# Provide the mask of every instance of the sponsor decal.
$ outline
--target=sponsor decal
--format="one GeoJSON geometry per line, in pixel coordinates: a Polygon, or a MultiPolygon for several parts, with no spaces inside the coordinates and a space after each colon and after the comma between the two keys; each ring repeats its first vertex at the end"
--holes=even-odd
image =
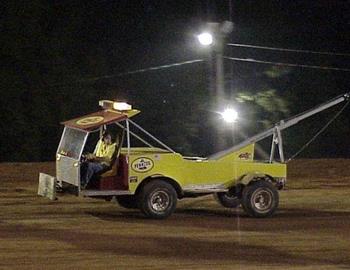
{"type": "Polygon", "coordinates": [[[251,153],[247,152],[243,152],[245,153],[240,153],[238,157],[238,158],[243,160],[247,160],[251,158],[251,153]]]}
{"type": "Polygon", "coordinates": [[[85,126],[95,124],[100,122],[104,120],[104,117],[100,116],[93,116],[89,117],[86,117],[81,119],[77,121],[76,122],[77,125],[85,126]]]}
{"type": "Polygon", "coordinates": [[[132,176],[129,178],[129,182],[132,183],[137,183],[138,179],[137,176],[132,176]]]}
{"type": "Polygon", "coordinates": [[[134,171],[139,172],[146,172],[152,169],[154,165],[153,161],[151,159],[144,157],[140,158],[139,158],[134,161],[131,166],[134,171]]]}

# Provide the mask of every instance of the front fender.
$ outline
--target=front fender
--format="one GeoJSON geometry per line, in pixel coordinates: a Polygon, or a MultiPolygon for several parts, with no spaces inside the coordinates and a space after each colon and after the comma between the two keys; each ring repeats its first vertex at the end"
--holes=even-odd
{"type": "Polygon", "coordinates": [[[155,179],[162,179],[162,180],[167,182],[173,186],[177,192],[178,196],[180,196],[180,198],[183,194],[183,191],[181,186],[179,182],[174,178],[170,176],[162,174],[157,173],[148,176],[142,179],[135,192],[136,193],[145,185],[149,182],[155,179]]]}

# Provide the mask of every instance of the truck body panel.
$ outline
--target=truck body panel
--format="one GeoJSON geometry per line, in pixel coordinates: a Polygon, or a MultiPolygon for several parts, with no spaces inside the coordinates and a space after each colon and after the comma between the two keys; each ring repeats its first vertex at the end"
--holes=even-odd
{"type": "MultiPolygon", "coordinates": [[[[273,178],[286,178],[286,165],[278,163],[257,162],[253,160],[254,150],[254,143],[218,160],[209,160],[201,158],[185,158],[178,154],[161,152],[155,148],[154,149],[140,148],[130,150],[129,163],[129,186],[131,192],[135,192],[138,186],[142,181],[151,177],[164,177],[169,178],[175,181],[185,190],[190,190],[202,188],[205,189],[229,188],[239,182],[240,178],[246,175],[260,175],[264,174],[273,178]]],[[[127,153],[125,148],[121,153],[127,153]]]]}

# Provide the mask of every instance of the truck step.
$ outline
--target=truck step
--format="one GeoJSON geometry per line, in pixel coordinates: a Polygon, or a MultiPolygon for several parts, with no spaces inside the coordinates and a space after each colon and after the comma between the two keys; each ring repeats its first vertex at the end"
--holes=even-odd
{"type": "Polygon", "coordinates": [[[184,187],[183,190],[186,193],[213,193],[222,192],[226,192],[229,190],[222,184],[199,184],[201,185],[195,184],[191,184],[184,187]]]}
{"type": "Polygon", "coordinates": [[[124,195],[132,195],[132,193],[130,191],[126,190],[84,190],[80,192],[80,195],[86,197],[90,197],[107,196],[124,195]]]}

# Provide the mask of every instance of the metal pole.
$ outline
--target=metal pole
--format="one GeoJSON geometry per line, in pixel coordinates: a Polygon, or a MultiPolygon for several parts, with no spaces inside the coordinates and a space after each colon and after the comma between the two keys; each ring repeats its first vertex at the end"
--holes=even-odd
{"type": "Polygon", "coordinates": [[[283,163],[285,162],[284,155],[283,147],[283,143],[281,131],[279,127],[276,127],[277,136],[278,140],[279,152],[280,157],[280,161],[283,163]]]}
{"type": "Polygon", "coordinates": [[[223,55],[223,48],[222,44],[223,42],[222,37],[218,37],[218,43],[221,43],[217,45],[216,58],[216,87],[215,91],[216,97],[216,105],[219,105],[220,99],[223,98],[224,98],[224,76],[223,55]]]}
{"type": "MultiPolygon", "coordinates": [[[[213,52],[214,65],[212,66],[214,70],[212,72],[214,79],[214,83],[211,94],[213,97],[213,106],[214,110],[218,110],[221,106],[220,102],[221,103],[224,98],[224,77],[223,54],[223,47],[224,37],[220,30],[220,23],[211,23],[211,27],[213,34],[214,41],[213,52]]],[[[225,142],[224,134],[222,126],[219,125],[218,124],[214,130],[215,136],[215,142],[213,146],[215,151],[219,151],[223,149],[225,142]]]]}
{"type": "MultiPolygon", "coordinates": [[[[221,104],[223,99],[225,99],[224,86],[224,76],[223,57],[222,46],[223,45],[219,44],[216,52],[215,53],[215,80],[214,101],[214,107],[217,109],[223,106],[221,104]]],[[[223,127],[220,125],[218,125],[216,134],[217,139],[214,148],[217,152],[218,151],[223,149],[225,145],[225,140],[223,127]]],[[[217,42],[222,43],[222,39],[217,42]]]]}
{"type": "Polygon", "coordinates": [[[130,156],[130,134],[129,123],[129,119],[126,119],[126,123],[127,135],[127,148],[128,156],[130,156]]]}
{"type": "Polygon", "coordinates": [[[276,132],[273,133],[271,148],[269,163],[272,163],[274,159],[275,152],[276,140],[276,132]]]}
{"type": "MultiPolygon", "coordinates": [[[[232,32],[233,28],[233,23],[228,21],[224,21],[223,23],[208,23],[208,28],[211,29],[214,41],[213,44],[213,50],[215,57],[215,86],[212,92],[214,102],[213,106],[215,110],[219,109],[222,105],[221,102],[225,99],[224,80],[224,71],[223,54],[225,43],[225,38],[228,34],[232,32]]],[[[221,126],[217,126],[215,130],[216,140],[215,144],[213,145],[216,151],[221,150],[225,144],[224,131],[221,126]]]]}
{"type": "MultiPolygon", "coordinates": [[[[177,153],[175,151],[165,144],[158,139],[147,131],[140,126],[131,120],[129,118],[127,122],[127,126],[128,128],[129,122],[135,126],[137,128],[147,135],[159,144],[169,151],[173,153],[177,153]]],[[[129,131],[129,128],[128,129],[129,131]]]]}
{"type": "MultiPolygon", "coordinates": [[[[130,134],[140,141],[146,145],[150,147],[154,147],[153,148],[155,147],[143,139],[139,136],[134,133],[130,130],[129,129],[130,134]]],[[[126,128],[121,124],[117,122],[115,124],[124,129],[126,128]]]]}

